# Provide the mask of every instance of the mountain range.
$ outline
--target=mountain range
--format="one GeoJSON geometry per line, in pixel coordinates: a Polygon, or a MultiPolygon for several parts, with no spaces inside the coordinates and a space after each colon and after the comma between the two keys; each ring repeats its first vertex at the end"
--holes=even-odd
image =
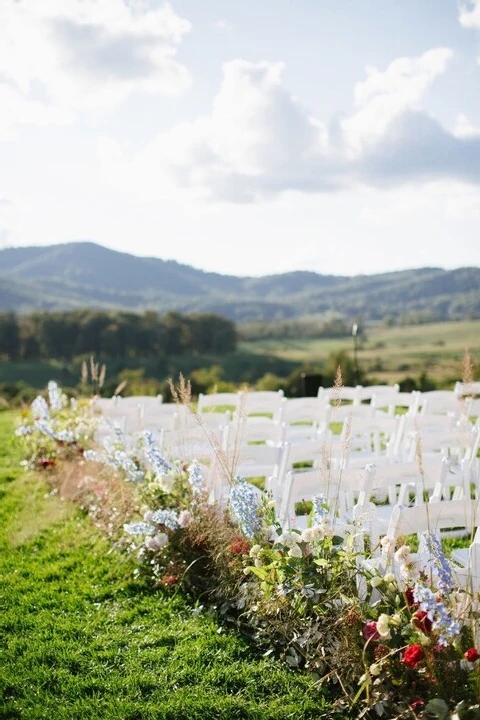
{"type": "Polygon", "coordinates": [[[465,267],[452,270],[430,267],[355,277],[324,275],[306,271],[297,271],[262,277],[239,277],[207,272],[172,261],[142,257],[112,250],[91,242],[74,242],[57,245],[0,249],[0,311],[12,310],[21,313],[37,310],[64,311],[84,307],[138,311],[152,309],[162,313],[171,310],[182,312],[217,312],[238,322],[289,319],[302,316],[337,313],[348,318],[360,317],[365,320],[378,320],[388,315],[430,320],[458,319],[480,317],[480,267],[465,267]]]}

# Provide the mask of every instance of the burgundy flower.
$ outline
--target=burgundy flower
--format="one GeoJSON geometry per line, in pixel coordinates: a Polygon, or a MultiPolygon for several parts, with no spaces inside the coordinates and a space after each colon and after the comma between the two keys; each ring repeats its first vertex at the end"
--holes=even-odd
{"type": "Polygon", "coordinates": [[[171,586],[176,585],[179,579],[178,576],[174,575],[167,575],[163,577],[162,577],[160,581],[161,584],[168,586],[171,586]]]}
{"type": "Polygon", "coordinates": [[[424,652],[422,646],[418,644],[412,644],[406,648],[404,652],[402,657],[402,661],[409,667],[414,668],[424,657],[424,652]]]}
{"type": "Polygon", "coordinates": [[[375,640],[379,639],[380,635],[378,632],[376,622],[372,620],[368,622],[364,625],[362,633],[363,633],[363,637],[367,640],[375,640]]]}
{"type": "Polygon", "coordinates": [[[412,701],[411,705],[410,703],[411,709],[415,712],[422,709],[421,708],[425,705],[425,701],[421,698],[417,698],[416,700],[412,701]]]}
{"type": "Polygon", "coordinates": [[[39,462],[40,467],[44,469],[46,469],[55,466],[56,462],[54,459],[42,458],[39,462]]]}
{"type": "Polygon", "coordinates": [[[428,616],[427,612],[423,610],[419,610],[414,613],[413,620],[413,624],[420,630],[425,634],[430,634],[432,627],[432,622],[428,616]]]}
{"type": "Polygon", "coordinates": [[[480,654],[476,648],[472,647],[465,652],[464,655],[467,661],[472,662],[472,663],[480,659],[480,654]]]}
{"type": "Polygon", "coordinates": [[[414,599],[414,593],[413,589],[409,587],[409,588],[406,589],[405,594],[407,604],[410,608],[414,609],[418,608],[418,604],[414,599]]]}

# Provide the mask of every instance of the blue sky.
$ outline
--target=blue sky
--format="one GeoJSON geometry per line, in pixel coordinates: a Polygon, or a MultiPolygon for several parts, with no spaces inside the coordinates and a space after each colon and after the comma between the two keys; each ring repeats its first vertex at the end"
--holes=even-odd
{"type": "Polygon", "coordinates": [[[87,239],[120,250],[170,259],[223,273],[261,275],[300,269],[336,274],[366,274],[428,265],[448,268],[480,264],[480,0],[178,0],[169,4],[152,0],[2,0],[0,11],[0,240],[1,246],[46,244],[87,239]]]}

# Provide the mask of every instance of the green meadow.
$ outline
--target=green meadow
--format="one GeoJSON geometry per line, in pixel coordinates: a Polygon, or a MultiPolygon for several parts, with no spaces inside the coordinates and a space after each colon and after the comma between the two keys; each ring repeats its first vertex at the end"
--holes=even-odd
{"type": "Polygon", "coordinates": [[[327,702],[308,676],[297,674],[269,658],[262,657],[242,638],[219,625],[215,618],[198,612],[182,595],[169,596],[133,579],[133,563],[103,539],[90,520],[75,507],[61,500],[45,482],[45,477],[22,471],[19,452],[12,440],[15,415],[0,412],[0,667],[0,717],[4,720],[282,720],[312,719],[332,717],[327,702]]]}
{"type": "MultiPolygon", "coordinates": [[[[375,378],[382,382],[396,382],[408,376],[417,376],[424,371],[439,383],[452,382],[460,378],[462,360],[467,348],[474,362],[480,365],[480,320],[465,321],[434,323],[410,326],[389,327],[379,326],[366,327],[366,339],[359,344],[358,360],[362,369],[367,372],[369,380],[375,378]]],[[[325,363],[331,354],[344,350],[353,356],[353,337],[335,339],[279,340],[268,340],[242,343],[241,348],[244,352],[274,356],[280,359],[315,365],[325,363]]]]}

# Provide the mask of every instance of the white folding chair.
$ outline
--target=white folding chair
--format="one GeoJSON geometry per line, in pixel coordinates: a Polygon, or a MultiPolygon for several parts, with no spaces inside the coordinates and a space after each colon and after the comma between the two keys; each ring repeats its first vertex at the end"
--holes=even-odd
{"type": "Polygon", "coordinates": [[[273,420],[278,420],[280,416],[282,401],[284,397],[284,393],[281,389],[277,391],[248,391],[241,393],[240,401],[236,411],[239,416],[264,415],[270,416],[273,420]]]}
{"type": "Polygon", "coordinates": [[[434,391],[422,392],[422,398],[423,404],[422,413],[439,414],[445,414],[450,413],[456,416],[461,414],[463,403],[459,396],[454,391],[442,390],[432,390],[434,391]]]}
{"type": "Polygon", "coordinates": [[[226,435],[226,439],[227,447],[237,446],[254,443],[265,443],[277,445],[281,444],[284,440],[285,434],[285,425],[274,420],[268,417],[252,417],[240,416],[233,419],[228,425],[228,431],[226,435]]]}
{"type": "Polygon", "coordinates": [[[359,391],[360,401],[364,402],[368,401],[372,402],[373,399],[377,400],[379,397],[382,401],[382,405],[380,407],[389,405],[394,400],[396,395],[399,393],[400,387],[397,383],[396,385],[382,385],[360,386],[359,391]]]}
{"type": "Polygon", "coordinates": [[[241,393],[237,392],[219,392],[206,394],[200,393],[198,396],[197,409],[199,413],[203,413],[213,411],[220,412],[227,411],[231,413],[238,409],[241,396],[241,393]]]}
{"type": "Polygon", "coordinates": [[[328,425],[331,411],[330,407],[317,397],[309,397],[305,398],[284,398],[281,405],[280,422],[285,423],[285,437],[286,441],[301,441],[315,437],[322,430],[328,425]]]}
{"type": "Polygon", "coordinates": [[[419,391],[407,392],[385,393],[380,390],[372,398],[371,403],[377,411],[386,408],[386,412],[390,415],[394,415],[400,413],[405,413],[409,415],[417,415],[421,404],[421,394],[419,391]]]}
{"type": "Polygon", "coordinates": [[[278,518],[283,528],[294,527],[305,528],[308,521],[308,516],[302,515],[296,515],[296,507],[298,503],[312,501],[315,495],[323,495],[328,506],[331,520],[339,528],[344,529],[346,523],[351,523],[355,504],[362,493],[368,493],[369,484],[374,471],[374,467],[348,469],[331,469],[327,472],[321,469],[288,472],[278,518]]]}

